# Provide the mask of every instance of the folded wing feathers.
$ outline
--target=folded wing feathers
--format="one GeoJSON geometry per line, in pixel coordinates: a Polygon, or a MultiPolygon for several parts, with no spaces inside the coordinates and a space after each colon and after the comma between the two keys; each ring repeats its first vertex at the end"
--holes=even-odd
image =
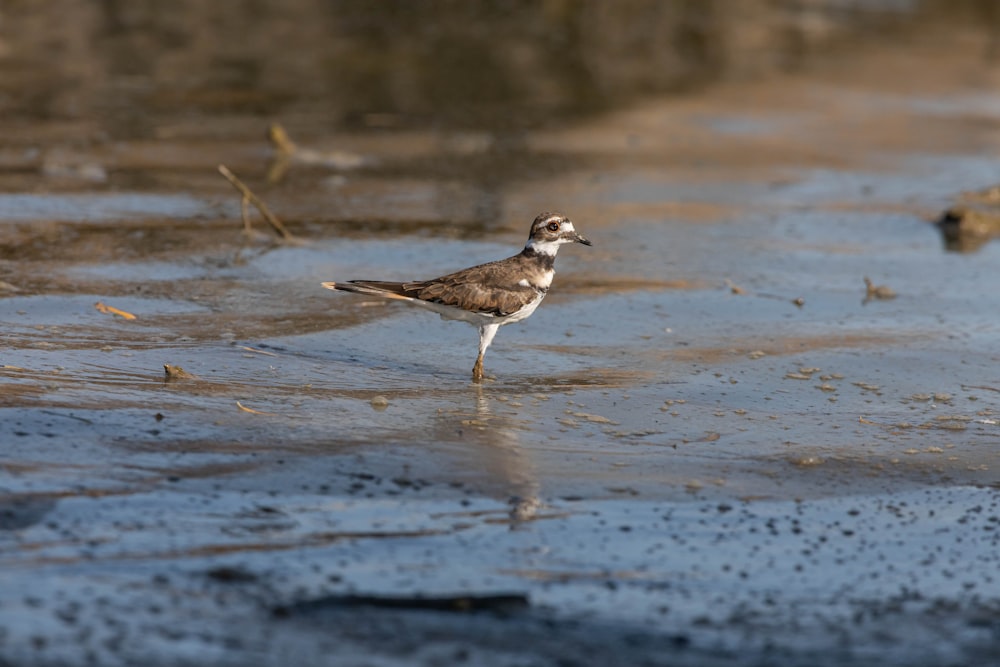
{"type": "Polygon", "coordinates": [[[503,271],[500,262],[492,262],[427,281],[397,282],[359,280],[345,283],[325,283],[329,288],[393,298],[419,300],[457,307],[468,311],[501,316],[516,312],[538,297],[539,291],[533,287],[506,280],[501,284],[498,279],[511,273],[503,271]],[[494,285],[487,288],[486,283],[494,285]]]}
{"type": "Polygon", "coordinates": [[[518,285],[508,289],[487,288],[475,283],[448,284],[431,280],[421,288],[417,298],[460,308],[469,311],[502,316],[516,312],[537,297],[537,292],[531,288],[518,285]]]}

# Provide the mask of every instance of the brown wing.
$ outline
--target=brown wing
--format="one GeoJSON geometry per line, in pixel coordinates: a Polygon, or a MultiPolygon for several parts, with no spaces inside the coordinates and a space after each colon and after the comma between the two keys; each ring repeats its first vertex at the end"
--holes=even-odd
{"type": "Polygon", "coordinates": [[[521,275],[516,257],[473,267],[434,279],[417,283],[408,283],[401,286],[413,292],[407,292],[420,299],[457,307],[474,312],[487,313],[501,316],[516,312],[538,297],[538,292],[534,287],[518,284],[521,275]]]}
{"type": "Polygon", "coordinates": [[[518,283],[524,274],[520,269],[523,260],[519,255],[507,259],[476,266],[437,278],[425,281],[397,282],[359,280],[333,284],[335,289],[339,289],[421,300],[457,307],[468,311],[501,316],[516,312],[538,297],[539,289],[518,283]]]}
{"type": "Polygon", "coordinates": [[[507,315],[517,311],[538,297],[538,292],[530,287],[517,286],[513,289],[490,288],[475,283],[448,284],[434,281],[426,284],[418,293],[419,299],[457,307],[468,311],[493,314],[498,316],[507,315]]]}

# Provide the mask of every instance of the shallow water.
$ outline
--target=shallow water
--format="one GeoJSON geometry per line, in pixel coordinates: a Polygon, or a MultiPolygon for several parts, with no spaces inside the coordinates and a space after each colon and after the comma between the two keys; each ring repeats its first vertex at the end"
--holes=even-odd
{"type": "MultiPolygon", "coordinates": [[[[351,133],[295,113],[288,129],[321,158],[334,149],[360,155],[362,167],[338,168],[344,157],[290,162],[278,183],[265,182],[276,157],[262,138],[265,121],[242,118],[222,140],[210,122],[201,140],[188,118],[162,120],[159,135],[67,148],[46,163],[29,138],[5,146],[0,195],[0,319],[5,348],[0,359],[0,660],[18,664],[322,664],[335,657],[346,664],[441,664],[592,663],[747,664],[986,664],[998,656],[998,444],[1000,440],[1000,243],[988,242],[968,253],[948,252],[931,220],[957,193],[1000,183],[1000,96],[983,32],[953,28],[957,46],[946,53],[918,41],[901,49],[879,44],[811,65],[809,71],[722,82],[682,95],[652,95],[556,122],[519,128],[514,146],[503,130],[418,126],[351,133]],[[486,357],[487,381],[469,383],[477,333],[428,313],[320,288],[321,280],[425,278],[517,252],[533,215],[548,208],[566,212],[595,246],[563,248],[552,292],[530,320],[502,329],[486,357]],[[347,608],[329,595],[422,596],[499,593],[526,594],[530,606],[514,613],[457,615],[417,609],[347,608]],[[300,243],[242,234],[238,196],[212,169],[228,163],[287,221],[300,243]],[[866,300],[864,276],[897,292],[892,300],[866,300]],[[163,364],[181,367],[195,377],[164,379],[163,364]],[[136,318],[98,311],[98,301],[136,318]]],[[[39,119],[28,137],[62,136],[75,131],[39,119]]]]}

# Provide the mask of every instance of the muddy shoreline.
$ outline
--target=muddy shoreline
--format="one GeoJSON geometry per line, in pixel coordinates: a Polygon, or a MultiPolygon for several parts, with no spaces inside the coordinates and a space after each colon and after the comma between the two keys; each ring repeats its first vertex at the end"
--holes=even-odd
{"type": "MultiPolygon", "coordinates": [[[[986,665],[1000,657],[1000,464],[1000,240],[954,245],[933,222],[966,194],[1000,184],[1000,71],[990,55],[997,31],[957,20],[884,31],[882,40],[831,28],[793,68],[714,71],[703,86],[677,87],[678,70],[576,113],[559,111],[622,78],[611,70],[593,73],[578,90],[582,69],[546,68],[538,80],[561,86],[548,97],[533,88],[525,117],[500,123],[475,89],[472,122],[428,124],[419,110],[440,98],[361,88],[368,111],[329,105],[319,76],[297,98],[277,105],[292,51],[260,72],[233,54],[186,84],[151,93],[147,81],[186,69],[178,51],[96,82],[97,90],[125,89],[131,121],[108,130],[90,91],[50,94],[55,69],[46,77],[3,83],[17,131],[0,144],[0,664],[43,665],[595,664],[986,665]],[[485,383],[469,384],[476,333],[427,313],[323,290],[322,280],[424,278],[516,252],[534,215],[549,208],[565,211],[595,247],[560,255],[551,294],[530,320],[502,329],[489,354],[485,383]],[[214,169],[226,163],[278,213],[301,243],[279,243],[255,215],[255,235],[243,234],[239,196],[214,169]],[[279,119],[302,152],[284,158],[264,134],[279,119]],[[253,71],[264,93],[248,97],[253,71]]],[[[182,33],[126,12],[108,49],[132,54],[146,43],[172,44],[182,33]]],[[[527,41],[517,62],[492,64],[515,80],[545,49],[527,41]]],[[[67,81],[107,70],[82,57],[67,81]]],[[[106,25],[85,6],[83,25],[106,25]]],[[[417,40],[398,46],[403,54],[422,53],[417,40]]],[[[703,68],[723,56],[704,51],[703,68]]]]}

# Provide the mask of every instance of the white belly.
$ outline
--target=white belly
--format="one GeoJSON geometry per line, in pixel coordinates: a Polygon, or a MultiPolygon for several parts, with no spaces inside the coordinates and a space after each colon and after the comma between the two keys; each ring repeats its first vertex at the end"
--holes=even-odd
{"type": "Polygon", "coordinates": [[[535,299],[527,304],[520,310],[505,316],[494,316],[492,321],[497,324],[500,325],[518,322],[527,318],[535,311],[545,297],[545,293],[541,292],[535,299]]]}
{"type": "Polygon", "coordinates": [[[467,311],[437,303],[410,299],[410,303],[438,313],[442,319],[464,321],[478,327],[491,324],[500,326],[521,321],[530,316],[537,308],[545,296],[544,291],[521,309],[513,313],[501,316],[467,311]]]}

